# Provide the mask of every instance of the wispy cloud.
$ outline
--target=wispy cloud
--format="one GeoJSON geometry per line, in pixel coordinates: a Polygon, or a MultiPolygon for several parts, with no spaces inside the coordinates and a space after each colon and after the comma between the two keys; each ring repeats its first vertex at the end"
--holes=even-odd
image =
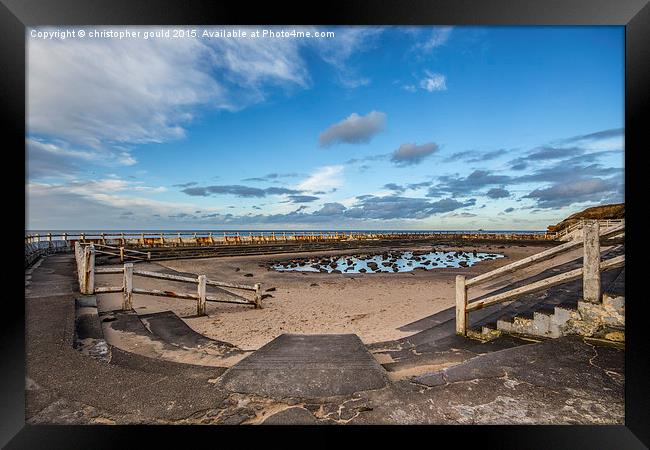
{"type": "Polygon", "coordinates": [[[212,195],[232,195],[244,198],[260,198],[269,195],[301,194],[301,191],[292,189],[273,187],[265,188],[259,188],[241,185],[214,185],[210,186],[199,186],[187,187],[181,190],[184,193],[191,196],[195,196],[206,197],[212,195]]]}
{"type": "Polygon", "coordinates": [[[267,182],[272,181],[270,182],[276,181],[283,178],[295,178],[301,175],[297,173],[270,173],[260,177],[256,177],[248,178],[241,180],[244,182],[267,182]]]}
{"type": "Polygon", "coordinates": [[[584,202],[611,202],[623,200],[623,188],[621,180],[596,178],[581,179],[559,182],[549,187],[536,189],[523,197],[537,200],[537,208],[556,208],[584,202]]]}
{"type": "Polygon", "coordinates": [[[326,39],[312,40],[313,44],[321,58],[336,69],[339,83],[346,88],[356,88],[367,85],[371,83],[371,79],[367,76],[359,75],[358,70],[351,61],[352,57],[374,47],[376,41],[385,29],[381,27],[359,27],[332,27],[336,37],[332,39],[326,39]]]}
{"type": "Polygon", "coordinates": [[[344,183],[343,172],[344,174],[345,167],[341,165],[334,165],[332,166],[324,166],[316,170],[306,179],[297,185],[297,189],[304,191],[308,191],[315,192],[315,191],[332,189],[341,187],[344,183]]]}
{"type": "Polygon", "coordinates": [[[428,36],[422,41],[417,43],[415,47],[420,50],[424,52],[429,52],[433,50],[446,44],[449,39],[453,29],[453,27],[449,26],[443,26],[439,27],[434,27],[430,32],[428,36]]]}
{"type": "Polygon", "coordinates": [[[304,195],[290,195],[289,198],[291,202],[296,203],[310,203],[320,199],[316,196],[304,195]]]}
{"type": "MultiPolygon", "coordinates": [[[[311,87],[311,78],[302,51],[307,46],[340,73],[342,82],[350,84],[362,84],[347,67],[352,56],[370,47],[382,29],[375,27],[338,28],[335,38],[314,40],[288,39],[101,39],[51,40],[33,39],[28,42],[27,107],[28,135],[45,145],[56,145],[62,148],[75,148],[86,154],[98,153],[101,157],[92,160],[109,159],[124,165],[134,164],[136,160],[132,153],[136,145],[167,142],[186,137],[187,128],[204,108],[236,111],[264,100],[280,86],[288,92],[292,89],[305,89],[311,87]]],[[[73,170],[75,165],[65,164],[79,155],[59,154],[58,161],[61,171],[73,170]]],[[[39,161],[50,166],[55,162],[50,153],[39,161]]],[[[34,162],[32,176],[43,174],[34,162]]]]}
{"type": "Polygon", "coordinates": [[[461,160],[463,161],[472,163],[477,162],[482,162],[492,160],[497,158],[508,153],[508,150],[502,149],[484,152],[471,150],[467,151],[457,152],[451,155],[444,160],[446,162],[453,162],[461,160]]]}

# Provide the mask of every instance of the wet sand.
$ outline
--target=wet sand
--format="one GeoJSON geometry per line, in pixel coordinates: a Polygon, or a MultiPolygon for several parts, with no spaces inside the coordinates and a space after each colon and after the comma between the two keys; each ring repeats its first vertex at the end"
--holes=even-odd
{"type": "MultiPolygon", "coordinates": [[[[191,328],[211,338],[232,343],[245,350],[255,350],[283,333],[356,333],[366,344],[396,339],[413,334],[413,331],[402,332],[398,328],[453,306],[455,302],[455,275],[462,274],[469,278],[545,250],[542,246],[486,244],[471,246],[457,246],[435,245],[436,249],[443,251],[474,251],[504,254],[504,258],[480,262],[469,268],[442,268],[401,273],[335,274],[308,272],[279,272],[267,269],[270,262],[287,261],[295,257],[330,255],[380,254],[382,249],[357,250],[350,252],[337,251],[162,261],[158,263],[144,263],[136,265],[147,270],[163,270],[167,268],[183,273],[206,274],[208,279],[246,284],[261,283],[265,296],[262,309],[255,309],[251,306],[214,303],[207,303],[207,316],[196,317],[196,301],[135,294],[133,308],[140,314],[171,310],[183,318],[191,328]]],[[[195,293],[195,285],[138,277],[134,277],[134,287],[174,290],[195,293]]],[[[579,256],[581,248],[562,257],[519,272],[517,278],[533,275],[560,261],[568,261],[579,256]]],[[[121,294],[99,294],[100,310],[118,309],[121,303],[121,294]]],[[[507,276],[470,291],[470,299],[510,283],[507,276]]],[[[121,285],[121,275],[98,275],[97,285],[121,285]]],[[[402,247],[398,250],[430,250],[432,245],[402,247]]],[[[250,298],[252,293],[233,292],[250,298]]]]}

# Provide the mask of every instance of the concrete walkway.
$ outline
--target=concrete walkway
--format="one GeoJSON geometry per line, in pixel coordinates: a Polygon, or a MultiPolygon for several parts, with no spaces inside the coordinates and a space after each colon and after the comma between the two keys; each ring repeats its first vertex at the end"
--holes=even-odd
{"type": "MultiPolygon", "coordinates": [[[[240,392],[233,375],[220,378],[226,368],[197,366],[164,361],[111,348],[110,363],[93,358],[74,349],[76,282],[73,256],[52,254],[34,269],[26,293],[26,418],[28,423],[73,424],[111,423],[208,424],[384,423],[388,424],[537,423],[623,424],[623,350],[598,346],[578,338],[564,338],[480,353],[455,366],[395,382],[379,383],[381,372],[355,337],[332,337],[332,342],[340,339],[341,357],[330,351],[315,352],[315,358],[322,357],[321,364],[344,364],[360,379],[371,373],[370,378],[334,391],[335,395],[321,396],[324,384],[301,391],[274,392],[275,385],[262,386],[262,380],[249,377],[253,392],[240,392]]],[[[310,361],[309,350],[319,345],[317,338],[297,338],[289,336],[278,340],[288,345],[267,348],[240,366],[245,370],[263,366],[279,355],[286,357],[292,379],[307,386],[317,375],[299,369],[310,361]]]]}

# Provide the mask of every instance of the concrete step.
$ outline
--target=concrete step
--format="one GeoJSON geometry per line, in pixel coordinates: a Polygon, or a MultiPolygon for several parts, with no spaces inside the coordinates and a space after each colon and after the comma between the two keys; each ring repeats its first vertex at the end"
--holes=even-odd
{"type": "Polygon", "coordinates": [[[215,367],[227,367],[231,366],[247,355],[244,351],[234,353],[226,352],[222,353],[205,351],[201,349],[184,348],[178,345],[174,345],[149,331],[134,311],[124,311],[118,310],[104,312],[99,315],[106,340],[110,345],[127,352],[155,359],[159,359],[179,363],[215,367]]]}
{"type": "Polygon", "coordinates": [[[387,371],[390,379],[397,380],[414,377],[430,371],[454,366],[479,355],[512,347],[529,344],[530,342],[514,336],[506,335],[499,339],[468,339],[454,334],[445,338],[432,343],[427,343],[412,347],[390,350],[376,350],[371,352],[387,371]]]}
{"type": "Polygon", "coordinates": [[[75,330],[73,340],[73,348],[90,357],[107,362],[111,361],[111,350],[104,337],[100,320],[98,314],[97,304],[95,296],[85,296],[76,298],[75,305],[75,330]]]}
{"type": "Polygon", "coordinates": [[[621,332],[625,326],[625,298],[621,296],[614,296],[604,293],[602,303],[596,304],[579,301],[576,308],[561,306],[555,306],[552,315],[547,312],[535,311],[531,318],[518,316],[511,319],[501,319],[497,321],[497,330],[506,333],[521,335],[555,338],[569,334],[577,334],[592,337],[599,337],[610,336],[612,341],[619,341],[624,340],[624,331],[621,339],[621,332]]]}
{"type": "Polygon", "coordinates": [[[218,385],[230,391],[260,395],[275,398],[295,397],[308,399],[352,394],[356,392],[384,388],[388,382],[384,369],[371,355],[358,337],[353,334],[332,334],[312,335],[282,334],[229,369],[219,378],[218,385]]]}

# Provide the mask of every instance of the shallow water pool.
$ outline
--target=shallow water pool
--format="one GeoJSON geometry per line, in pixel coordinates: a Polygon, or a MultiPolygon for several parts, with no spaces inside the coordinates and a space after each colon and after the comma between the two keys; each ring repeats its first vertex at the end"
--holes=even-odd
{"type": "Polygon", "coordinates": [[[277,271],[290,271],[336,273],[384,273],[409,272],[419,268],[426,270],[449,268],[469,267],[481,261],[490,260],[505,257],[501,254],[478,252],[443,252],[433,251],[428,253],[398,252],[390,252],[372,256],[368,255],[360,256],[342,256],[314,258],[305,260],[295,260],[282,264],[276,264],[270,267],[277,271]]]}

